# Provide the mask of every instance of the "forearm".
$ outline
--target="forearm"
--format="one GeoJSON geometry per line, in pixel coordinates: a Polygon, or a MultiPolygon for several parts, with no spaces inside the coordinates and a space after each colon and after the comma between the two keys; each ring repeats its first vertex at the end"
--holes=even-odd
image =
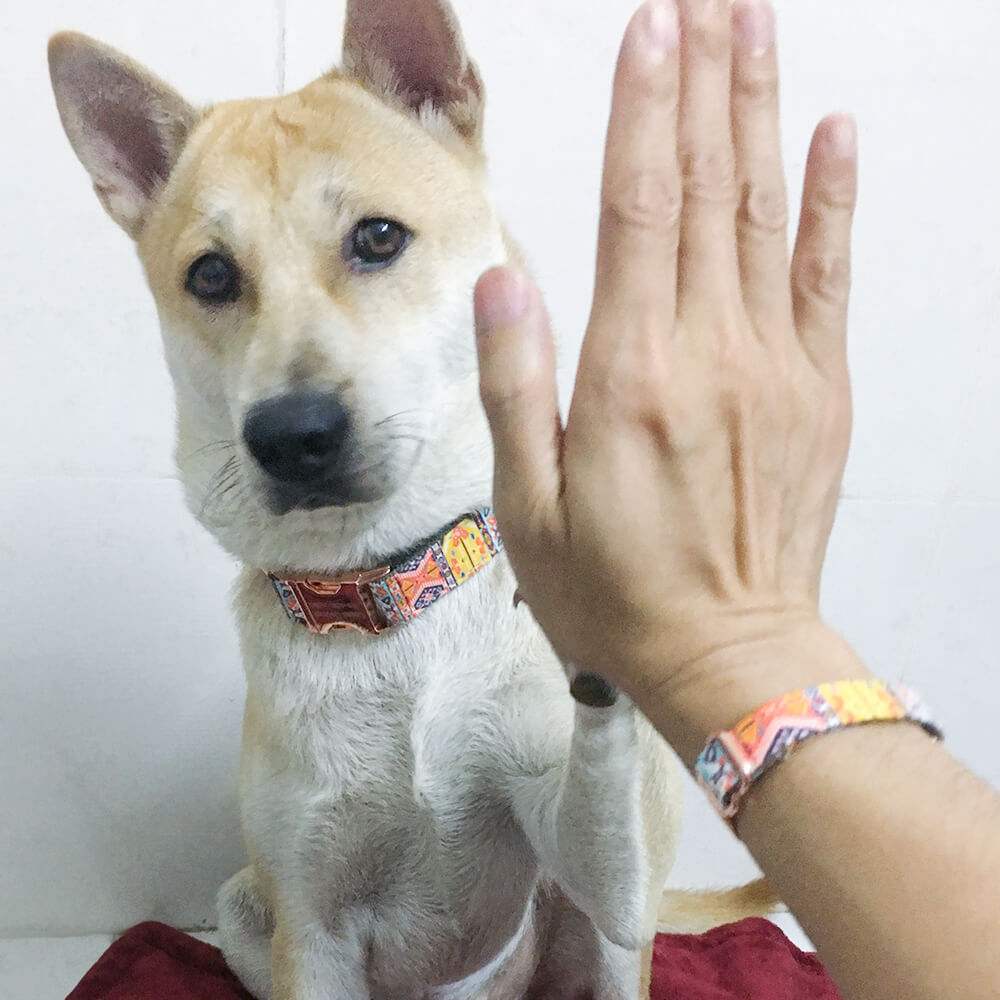
{"type": "Polygon", "coordinates": [[[844,730],[806,743],[759,783],[747,800],[738,827],[740,836],[816,945],[847,1000],[942,1000],[996,997],[1000,988],[1000,910],[996,898],[1000,879],[1000,797],[959,766],[941,746],[912,724],[888,724],[844,730]]]}
{"type": "MultiPolygon", "coordinates": [[[[995,997],[1000,989],[1000,910],[995,899],[1000,881],[1000,796],[958,765],[945,749],[914,724],[892,723],[849,728],[807,741],[751,788],[738,818],[738,833],[774,887],[813,940],[847,1000],[950,1000],[995,997]]],[[[859,661],[845,659],[845,644],[833,642],[815,647],[808,661],[775,653],[772,675],[760,681],[756,693],[750,676],[708,692],[700,701],[689,691],[683,721],[674,707],[659,714],[663,724],[688,734],[680,752],[689,765],[709,734],[730,726],[771,697],[821,681],[868,675],[859,661]]]]}

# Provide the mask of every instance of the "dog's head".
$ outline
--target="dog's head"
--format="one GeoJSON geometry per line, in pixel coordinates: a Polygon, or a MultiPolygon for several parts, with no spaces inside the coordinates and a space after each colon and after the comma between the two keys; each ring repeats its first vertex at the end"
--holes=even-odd
{"type": "Polygon", "coordinates": [[[466,55],[455,18],[445,0],[348,0],[343,67],[286,97],[225,103],[198,111],[162,82],[122,55],[81,35],[58,34],[49,45],[52,81],[64,128],[110,216],[135,239],[157,306],[178,406],[178,462],[190,507],[229,551],[263,568],[329,571],[360,564],[407,546],[489,496],[490,442],[477,401],[471,295],[477,276],[509,255],[489,194],[481,148],[483,93],[478,72],[466,55]]]}

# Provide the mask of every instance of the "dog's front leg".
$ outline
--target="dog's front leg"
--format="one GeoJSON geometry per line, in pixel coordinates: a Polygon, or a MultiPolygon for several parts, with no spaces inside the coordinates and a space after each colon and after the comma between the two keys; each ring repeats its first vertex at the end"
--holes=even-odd
{"type": "Polygon", "coordinates": [[[334,937],[322,926],[278,920],[272,943],[272,972],[275,1000],[369,1000],[370,994],[366,973],[366,955],[359,934],[351,927],[343,936],[334,937]]]}
{"type": "Polygon", "coordinates": [[[612,942],[633,951],[643,948],[650,935],[648,913],[651,870],[645,842],[642,793],[645,762],[640,753],[637,710],[623,694],[605,708],[576,703],[569,755],[562,767],[551,768],[537,777],[516,781],[512,793],[514,807],[542,865],[570,898],[612,942]]]}

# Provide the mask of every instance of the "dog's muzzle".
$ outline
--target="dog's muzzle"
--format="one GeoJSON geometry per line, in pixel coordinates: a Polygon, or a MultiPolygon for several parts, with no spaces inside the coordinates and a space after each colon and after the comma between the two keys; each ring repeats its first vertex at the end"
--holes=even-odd
{"type": "Polygon", "coordinates": [[[353,502],[351,484],[345,481],[344,465],[351,422],[348,411],[335,393],[298,390],[257,403],[247,413],[243,427],[243,437],[250,454],[268,477],[272,504],[279,513],[296,507],[310,509],[353,502]]]}

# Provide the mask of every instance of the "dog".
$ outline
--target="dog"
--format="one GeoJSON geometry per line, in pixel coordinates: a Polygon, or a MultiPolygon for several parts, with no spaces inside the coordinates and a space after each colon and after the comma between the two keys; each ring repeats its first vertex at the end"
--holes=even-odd
{"type": "Polygon", "coordinates": [[[52,82],[64,129],[109,215],[134,239],[155,300],[177,403],[177,462],[190,511],[242,565],[234,601],[248,686],[241,761],[241,811],[249,864],[219,890],[219,926],[224,957],[252,994],[277,1000],[624,1000],[648,994],[650,945],[660,916],[707,926],[768,907],[760,887],[692,897],[662,896],[681,828],[679,772],[669,748],[623,694],[558,662],[517,591],[490,508],[493,457],[487,424],[479,402],[471,291],[484,270],[522,258],[492,205],[482,145],[484,87],[446,0],[348,0],[342,67],[289,95],[195,109],[159,79],[109,47],[71,32],[54,36],[49,51],[52,82]]]}

